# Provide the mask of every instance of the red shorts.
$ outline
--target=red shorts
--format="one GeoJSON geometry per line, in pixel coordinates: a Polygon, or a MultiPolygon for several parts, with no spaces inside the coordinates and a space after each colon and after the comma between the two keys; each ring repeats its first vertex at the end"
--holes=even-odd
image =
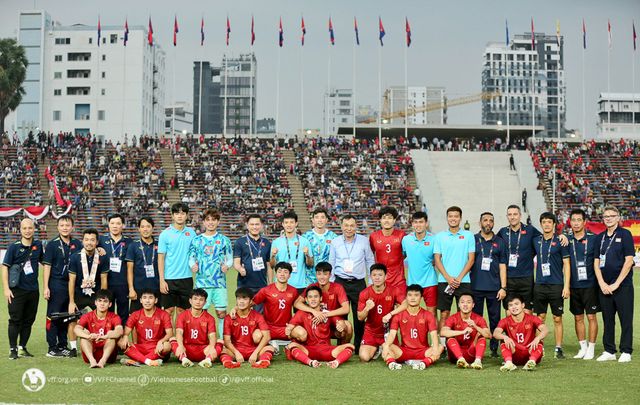
{"type": "Polygon", "coordinates": [[[235,347],[242,355],[245,361],[249,359],[255,350],[257,346],[241,346],[235,345],[235,347]]]}
{"type": "MultiPolygon", "coordinates": [[[[476,358],[476,345],[471,345],[469,346],[460,346],[464,359],[469,363],[474,362],[476,358]]],[[[457,363],[457,360],[451,351],[452,350],[447,350],[449,362],[454,364],[457,363]]]]}
{"type": "Polygon", "coordinates": [[[309,346],[304,346],[308,353],[308,357],[313,360],[322,361],[331,361],[335,359],[331,353],[338,346],[326,345],[311,345],[309,346]]]}
{"type": "Polygon", "coordinates": [[[269,325],[270,334],[271,340],[290,340],[290,339],[286,334],[285,332],[286,326],[269,325]]]}
{"type": "Polygon", "coordinates": [[[402,292],[403,295],[406,295],[407,284],[406,281],[403,276],[403,278],[399,279],[397,283],[395,284],[390,284],[391,286],[395,288],[399,291],[402,292]]]}
{"type": "Polygon", "coordinates": [[[154,360],[162,358],[165,360],[169,358],[171,351],[169,350],[164,356],[158,356],[155,352],[157,346],[157,342],[152,342],[150,343],[138,343],[131,345],[137,349],[140,353],[150,360],[154,360]]]}
{"type": "Polygon", "coordinates": [[[422,293],[424,301],[427,307],[437,307],[438,287],[439,286],[435,285],[428,287],[424,287],[422,293]]]}
{"type": "Polygon", "coordinates": [[[425,353],[430,347],[417,348],[417,349],[400,346],[400,348],[402,351],[402,355],[395,360],[399,363],[404,362],[410,360],[421,360],[425,358],[425,353]]]}
{"type": "Polygon", "coordinates": [[[206,357],[204,350],[208,345],[185,345],[185,354],[188,359],[192,361],[198,362],[204,360],[206,357]]]}
{"type": "Polygon", "coordinates": [[[361,345],[365,345],[377,347],[381,346],[385,341],[384,335],[378,335],[371,333],[366,327],[363,334],[362,342],[361,340],[361,345]]]}
{"type": "MultiPolygon", "coordinates": [[[[531,355],[526,347],[523,348],[522,346],[518,345],[515,351],[512,355],[512,360],[513,364],[520,366],[524,365],[529,360],[531,355]]],[[[542,359],[542,355],[537,359],[536,363],[540,363],[542,359]]]]}
{"type": "MultiPolygon", "coordinates": [[[[100,361],[103,356],[103,352],[104,342],[100,342],[103,344],[97,345],[94,344],[93,351],[93,356],[96,361],[100,361]]],[[[107,360],[108,365],[116,362],[118,351],[117,346],[107,360]]],[[[90,363],[84,352],[82,352],[82,357],[85,363],[90,363]]]]}

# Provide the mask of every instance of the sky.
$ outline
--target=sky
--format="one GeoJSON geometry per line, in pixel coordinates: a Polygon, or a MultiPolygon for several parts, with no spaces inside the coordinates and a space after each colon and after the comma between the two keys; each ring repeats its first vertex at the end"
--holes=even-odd
{"type": "MultiPolygon", "coordinates": [[[[46,9],[53,19],[64,25],[77,24],[96,25],[99,13],[102,25],[123,25],[126,17],[130,25],[145,25],[151,15],[155,37],[167,53],[166,102],[185,101],[193,103],[193,61],[202,57],[219,66],[224,52],[234,55],[250,51],[250,24],[252,14],[255,19],[257,71],[257,118],[276,117],[276,82],[280,81],[279,130],[293,133],[301,126],[301,104],[304,108],[304,128],[323,128],[323,95],[329,83],[332,88],[351,88],[355,41],[352,18],[357,17],[361,44],[356,51],[357,80],[356,89],[357,104],[378,106],[378,16],[382,18],[386,33],[382,50],[382,88],[404,84],[405,16],[410,20],[413,43],[407,51],[409,86],[445,86],[449,99],[481,92],[482,55],[488,41],[504,41],[506,18],[511,36],[530,31],[530,21],[533,16],[536,31],[554,35],[558,19],[564,39],[567,98],[567,128],[582,128],[582,18],[587,24],[587,49],[585,53],[586,134],[595,132],[597,99],[600,92],[607,92],[608,18],[612,26],[612,46],[610,50],[610,87],[612,92],[632,92],[632,60],[636,61],[636,89],[640,93],[640,49],[633,53],[632,20],[640,25],[640,3],[636,0],[548,0],[526,1],[504,0],[399,0],[395,1],[363,0],[247,0],[225,1],[186,0],[181,2],[162,0],[114,0],[99,2],[95,0],[0,0],[0,37],[16,37],[19,11],[27,9],[46,9]],[[304,49],[300,46],[300,16],[304,16],[307,31],[304,49]],[[179,19],[178,47],[172,47],[174,14],[179,19]],[[284,47],[278,48],[278,17],[283,19],[284,47]],[[231,25],[231,47],[225,47],[226,19],[228,14],[231,25]],[[335,45],[329,46],[328,18],[334,23],[335,45]],[[205,47],[200,47],[200,17],[205,19],[205,47]],[[176,93],[172,94],[174,69],[176,93]]],[[[449,108],[449,124],[481,124],[481,103],[449,108]]]]}

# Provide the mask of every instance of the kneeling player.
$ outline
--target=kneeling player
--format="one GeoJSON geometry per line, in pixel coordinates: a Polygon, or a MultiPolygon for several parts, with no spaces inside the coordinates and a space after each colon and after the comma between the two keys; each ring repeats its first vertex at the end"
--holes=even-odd
{"type": "Polygon", "coordinates": [[[383,357],[391,370],[398,370],[402,368],[401,362],[413,361],[413,369],[423,370],[433,364],[441,355],[443,348],[439,343],[436,320],[432,313],[420,307],[423,289],[419,284],[412,284],[407,289],[406,303],[409,307],[393,317],[391,323],[390,330],[383,347],[383,357]],[[397,335],[399,329],[402,340],[402,345],[397,344],[397,335]],[[432,346],[429,346],[428,337],[430,337],[432,346]]]}
{"type": "MultiPolygon", "coordinates": [[[[291,335],[293,330],[297,330],[297,335],[306,337],[304,345],[293,342],[286,348],[290,350],[291,357],[302,363],[315,368],[319,366],[319,361],[325,361],[327,365],[332,368],[336,368],[351,357],[355,349],[354,345],[349,343],[336,346],[331,346],[331,330],[336,324],[342,320],[335,317],[328,318],[323,321],[316,322],[313,313],[304,311],[298,311],[292,319],[287,327],[286,334],[291,335]]],[[[316,286],[311,286],[306,289],[306,305],[311,311],[316,312],[321,310],[322,291],[320,287],[316,286]]]]}
{"type": "Polygon", "coordinates": [[[129,315],[126,325],[124,335],[120,340],[119,345],[123,349],[130,360],[125,359],[121,360],[124,365],[139,366],[143,364],[150,366],[162,366],[163,359],[167,359],[171,351],[171,347],[169,340],[173,335],[171,320],[170,316],[166,311],[156,307],[158,301],[157,292],[149,289],[144,289],[140,295],[140,301],[143,308],[129,315]],[[129,334],[133,331],[135,331],[137,343],[133,344],[129,343],[129,334]]]}
{"type": "Polygon", "coordinates": [[[228,315],[224,319],[224,344],[225,348],[220,356],[221,361],[225,368],[238,368],[246,359],[255,368],[268,368],[273,355],[274,348],[268,344],[270,337],[269,328],[262,315],[251,309],[252,290],[242,287],[236,290],[236,308],[235,319],[228,315]]]}
{"type": "Polygon", "coordinates": [[[470,362],[473,369],[483,369],[482,360],[486,347],[486,339],[491,338],[491,333],[483,317],[473,312],[474,302],[472,294],[463,293],[460,297],[458,303],[459,309],[457,313],[447,319],[441,331],[441,336],[447,338],[446,344],[449,359],[451,363],[456,363],[459,368],[468,368],[470,362]]]}
{"type": "Polygon", "coordinates": [[[216,359],[222,350],[222,343],[217,343],[216,334],[216,319],[204,309],[204,305],[207,303],[208,293],[203,289],[198,288],[193,290],[189,300],[191,307],[190,309],[182,312],[178,317],[176,323],[176,337],[170,339],[171,348],[173,353],[181,362],[183,367],[189,367],[193,366],[193,362],[199,362],[198,365],[202,367],[209,368],[212,366],[212,362],[216,359]]]}
{"type": "Polygon", "coordinates": [[[500,346],[505,363],[500,369],[500,371],[512,371],[517,369],[516,365],[524,365],[523,370],[533,370],[542,359],[543,351],[543,346],[542,341],[548,332],[546,325],[537,317],[524,312],[525,305],[522,297],[517,295],[508,298],[507,302],[509,315],[501,320],[494,331],[494,339],[505,341],[500,346]]]}
{"type": "Polygon", "coordinates": [[[121,323],[120,317],[113,312],[109,312],[112,302],[112,293],[107,290],[99,290],[95,296],[95,301],[96,309],[83,315],[74,329],[75,335],[81,339],[80,344],[83,358],[85,363],[89,363],[91,368],[104,368],[106,363],[114,363],[117,357],[116,342],[122,335],[123,331],[121,323]]]}

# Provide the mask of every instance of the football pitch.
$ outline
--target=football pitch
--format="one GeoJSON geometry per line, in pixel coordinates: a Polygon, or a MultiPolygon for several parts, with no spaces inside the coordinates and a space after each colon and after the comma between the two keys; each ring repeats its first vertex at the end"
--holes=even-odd
{"type": "MultiPolygon", "coordinates": [[[[413,370],[409,367],[398,371],[389,371],[381,359],[368,364],[361,364],[356,356],[335,370],[324,367],[313,369],[285,359],[282,353],[274,359],[270,368],[257,370],[244,363],[240,369],[226,370],[217,362],[211,370],[197,367],[183,369],[175,358],[161,368],[122,366],[118,363],[101,370],[91,369],[80,359],[54,359],[45,357],[46,345],[44,329],[46,304],[41,297],[38,315],[28,348],[36,356],[31,359],[22,358],[12,361],[8,359],[7,326],[7,307],[3,302],[0,309],[0,367],[3,382],[0,387],[0,402],[11,403],[248,403],[262,402],[281,403],[370,403],[374,401],[382,403],[451,403],[456,402],[491,403],[498,402],[575,404],[606,403],[640,404],[640,358],[636,353],[631,363],[585,361],[571,359],[577,348],[572,315],[565,313],[565,360],[553,360],[553,325],[549,315],[546,324],[552,329],[546,341],[546,355],[541,364],[534,372],[517,371],[505,374],[499,372],[500,359],[485,358],[483,371],[460,370],[447,362],[439,362],[424,371],[413,370]],[[38,392],[30,392],[23,385],[23,374],[30,368],[38,368],[46,377],[46,382],[38,392]]],[[[640,306],[636,299],[634,347],[640,349],[640,306]]],[[[229,302],[234,303],[235,271],[229,274],[229,302]]],[[[602,326],[600,318],[600,329],[596,349],[596,356],[602,352],[602,326]]],[[[636,291],[640,291],[639,275],[635,274],[636,291]]],[[[620,338],[617,330],[616,341],[620,338]]]]}

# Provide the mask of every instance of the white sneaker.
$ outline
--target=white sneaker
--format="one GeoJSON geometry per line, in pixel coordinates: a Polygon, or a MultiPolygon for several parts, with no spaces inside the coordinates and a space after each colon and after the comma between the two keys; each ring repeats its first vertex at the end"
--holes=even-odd
{"type": "Polygon", "coordinates": [[[389,363],[388,368],[391,370],[400,370],[402,369],[402,365],[398,363],[394,362],[390,362],[392,363],[389,363]]]}
{"type": "Polygon", "coordinates": [[[198,365],[203,368],[210,368],[212,367],[212,363],[211,359],[207,358],[205,358],[205,359],[199,362],[198,365]]]}
{"type": "Polygon", "coordinates": [[[277,341],[276,340],[272,340],[267,343],[274,348],[274,351],[273,355],[276,356],[279,354],[279,346],[277,341]]]}
{"type": "Polygon", "coordinates": [[[583,358],[583,360],[592,360],[595,356],[594,351],[596,350],[593,348],[587,348],[586,352],[583,358]]]}
{"type": "Polygon", "coordinates": [[[631,361],[631,354],[627,353],[622,353],[619,358],[618,361],[620,363],[632,362],[631,361]]]}
{"type": "Polygon", "coordinates": [[[186,357],[184,357],[181,362],[182,363],[182,367],[191,367],[193,366],[193,362],[191,360],[186,357]]]}
{"type": "Polygon", "coordinates": [[[473,369],[478,370],[482,370],[483,368],[483,367],[482,363],[480,359],[475,359],[475,361],[469,366],[473,369]]]}
{"type": "Polygon", "coordinates": [[[379,346],[377,350],[372,359],[373,360],[375,360],[379,358],[382,353],[382,346],[379,346]]]}
{"type": "Polygon", "coordinates": [[[579,351],[575,356],[572,357],[575,359],[581,359],[585,357],[587,351],[586,348],[582,347],[579,351]]]}
{"type": "Polygon", "coordinates": [[[599,362],[608,361],[615,361],[616,359],[616,355],[605,351],[595,360],[599,362]]]}
{"type": "Polygon", "coordinates": [[[419,362],[413,364],[412,367],[415,370],[425,370],[426,366],[424,362],[420,361],[417,361],[419,362]]]}

